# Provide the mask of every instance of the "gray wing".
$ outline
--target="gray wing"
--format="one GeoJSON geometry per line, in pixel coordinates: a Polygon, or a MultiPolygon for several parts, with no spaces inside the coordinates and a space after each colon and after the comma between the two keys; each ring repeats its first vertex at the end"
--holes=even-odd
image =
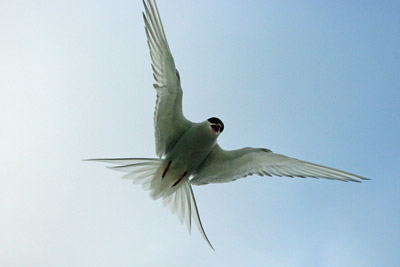
{"type": "Polygon", "coordinates": [[[154,87],[157,93],[157,98],[154,119],[156,150],[157,155],[160,157],[168,152],[187,129],[191,126],[191,122],[185,118],[182,112],[182,91],[179,74],[175,67],[174,61],[170,51],[156,4],[154,0],[147,0],[147,4],[143,1],[145,9],[145,13],[143,13],[148,46],[149,46],[152,63],[153,74],[155,81],[154,87]]]}
{"type": "Polygon", "coordinates": [[[245,148],[229,151],[224,150],[217,144],[193,175],[191,183],[197,185],[201,185],[211,183],[223,183],[233,181],[239,178],[255,174],[262,176],[274,176],[299,177],[304,178],[306,177],[330,179],[344,181],[360,182],[360,180],[369,180],[369,179],[353,174],[328,167],[292,158],[282,155],[274,153],[267,149],[259,148],[245,148]]]}

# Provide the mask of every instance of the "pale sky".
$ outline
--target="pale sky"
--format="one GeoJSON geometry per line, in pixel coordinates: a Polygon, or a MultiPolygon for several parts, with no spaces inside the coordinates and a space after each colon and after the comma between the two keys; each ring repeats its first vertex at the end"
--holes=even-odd
{"type": "Polygon", "coordinates": [[[80,161],[85,158],[110,157],[155,157],[153,122],[155,99],[149,53],[145,37],[141,1],[1,1],[0,9],[0,266],[400,266],[400,2],[396,1],[237,1],[157,1],[171,50],[180,73],[184,92],[183,107],[186,118],[198,122],[216,115],[225,123],[225,129],[218,141],[224,149],[233,149],[247,146],[268,148],[278,153],[344,170],[373,179],[360,184],[311,179],[271,178],[253,176],[225,184],[193,187],[204,228],[216,251],[212,251],[195,227],[190,237],[186,229],[161,201],[154,201],[140,187],[120,178],[121,174],[105,168],[106,164],[80,161]]]}

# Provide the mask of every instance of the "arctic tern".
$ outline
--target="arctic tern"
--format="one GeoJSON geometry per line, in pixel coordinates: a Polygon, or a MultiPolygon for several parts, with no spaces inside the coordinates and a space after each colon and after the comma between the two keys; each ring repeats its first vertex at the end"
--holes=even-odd
{"type": "Polygon", "coordinates": [[[199,215],[191,185],[203,185],[211,183],[226,183],[254,174],[262,176],[310,177],[357,182],[368,179],[354,174],[274,153],[269,149],[247,147],[229,151],[223,149],[217,144],[217,139],[224,130],[224,124],[220,119],[213,117],[199,123],[194,123],[186,119],[182,112],[182,91],[179,74],[176,68],[166,37],[155,0],[145,0],[143,15],[155,82],[154,86],[157,96],[154,118],[156,153],[159,158],[117,158],[91,159],[91,161],[105,162],[120,165],[109,168],[127,173],[123,178],[132,179],[134,183],[142,185],[144,189],[150,190],[150,196],[154,199],[162,199],[165,206],[169,206],[172,212],[176,213],[181,223],[185,222],[190,234],[192,217],[202,235],[213,250],[213,248],[204,231],[199,215]]]}

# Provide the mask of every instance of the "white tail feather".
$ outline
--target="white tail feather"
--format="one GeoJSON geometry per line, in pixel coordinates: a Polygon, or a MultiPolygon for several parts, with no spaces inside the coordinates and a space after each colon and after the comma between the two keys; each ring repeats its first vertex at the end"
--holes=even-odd
{"type": "Polygon", "coordinates": [[[143,189],[151,191],[150,195],[154,199],[162,198],[164,206],[169,206],[172,213],[176,213],[180,222],[186,224],[190,234],[191,232],[191,219],[192,217],[201,234],[212,249],[214,249],[204,231],[199,215],[195,198],[189,180],[184,180],[175,187],[165,187],[162,182],[160,173],[165,167],[165,163],[161,159],[145,158],[117,158],[115,159],[91,159],[87,161],[95,161],[116,164],[122,164],[119,166],[107,167],[113,170],[115,170],[128,173],[121,177],[125,179],[130,179],[134,182],[132,183],[141,185],[143,189]]]}

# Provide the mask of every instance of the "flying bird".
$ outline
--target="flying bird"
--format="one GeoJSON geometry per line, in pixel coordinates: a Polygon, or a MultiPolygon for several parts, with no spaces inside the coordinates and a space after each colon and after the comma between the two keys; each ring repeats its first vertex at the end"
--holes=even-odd
{"type": "Polygon", "coordinates": [[[213,248],[203,228],[192,189],[192,185],[204,185],[212,183],[224,183],[233,181],[250,175],[323,178],[344,181],[358,182],[369,179],[348,172],[296,159],[275,153],[268,149],[247,147],[230,151],[222,149],[216,141],[224,130],[224,124],[220,119],[213,117],[199,123],[192,122],[185,118],[182,111],[182,91],[180,77],[170,50],[155,0],[145,0],[143,14],[146,35],[151,57],[153,74],[155,81],[154,86],[157,96],[154,119],[156,154],[160,158],[117,158],[95,159],[90,160],[115,164],[111,169],[128,173],[123,177],[143,186],[143,188],[150,191],[150,196],[154,199],[162,199],[165,206],[169,206],[172,212],[176,213],[181,223],[185,222],[190,234],[192,218],[208,245],[213,248]]]}

